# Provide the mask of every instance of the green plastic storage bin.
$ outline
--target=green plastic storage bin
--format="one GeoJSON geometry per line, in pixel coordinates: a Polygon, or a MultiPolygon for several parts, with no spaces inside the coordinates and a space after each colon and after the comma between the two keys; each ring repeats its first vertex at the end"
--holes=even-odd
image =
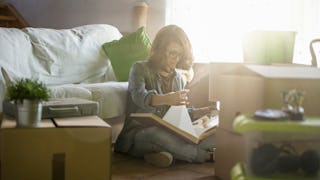
{"type": "Polygon", "coordinates": [[[320,118],[307,118],[302,121],[280,120],[253,120],[250,116],[240,115],[234,121],[233,127],[236,132],[243,134],[245,141],[245,161],[243,165],[247,177],[272,178],[287,178],[310,179],[315,180],[320,178],[320,118]]]}
{"type": "Polygon", "coordinates": [[[305,177],[305,178],[289,176],[287,177],[270,178],[260,177],[249,177],[247,176],[244,168],[244,164],[242,162],[238,162],[231,170],[230,174],[231,178],[231,180],[314,180],[314,178],[309,178],[305,177]]]}
{"type": "Polygon", "coordinates": [[[254,31],[252,32],[245,33],[243,40],[243,50],[244,62],[250,63],[267,64],[277,63],[284,64],[291,64],[293,59],[296,31],[254,31]]]}

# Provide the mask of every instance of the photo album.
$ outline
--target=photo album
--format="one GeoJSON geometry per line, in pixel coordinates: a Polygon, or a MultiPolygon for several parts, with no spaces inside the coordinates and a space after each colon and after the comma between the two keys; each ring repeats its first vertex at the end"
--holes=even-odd
{"type": "Polygon", "coordinates": [[[219,118],[218,114],[209,114],[205,115],[198,119],[194,121],[192,121],[187,108],[184,104],[180,106],[171,106],[164,116],[162,118],[152,113],[132,113],[130,116],[136,120],[141,122],[143,124],[149,126],[157,126],[162,127],[168,130],[193,143],[198,144],[202,140],[216,132],[216,128],[219,124],[219,118]]]}

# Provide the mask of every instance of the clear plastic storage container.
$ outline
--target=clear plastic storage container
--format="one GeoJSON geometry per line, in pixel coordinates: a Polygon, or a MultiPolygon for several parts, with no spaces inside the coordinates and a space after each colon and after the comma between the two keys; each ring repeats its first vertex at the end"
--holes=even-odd
{"type": "Polygon", "coordinates": [[[303,121],[281,120],[254,120],[249,116],[241,115],[235,118],[233,126],[235,131],[243,134],[245,139],[245,156],[244,169],[248,177],[280,178],[288,179],[320,179],[320,118],[307,118],[303,121]]]}

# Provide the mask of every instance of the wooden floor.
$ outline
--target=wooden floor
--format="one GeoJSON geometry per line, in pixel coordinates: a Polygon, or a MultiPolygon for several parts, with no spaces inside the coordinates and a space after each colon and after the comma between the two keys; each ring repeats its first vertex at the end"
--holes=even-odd
{"type": "Polygon", "coordinates": [[[158,168],[151,165],[145,163],[143,159],[134,158],[127,155],[122,154],[118,153],[113,153],[112,166],[112,180],[158,180],[156,179],[163,180],[202,180],[216,180],[220,179],[214,176],[214,163],[195,164],[178,161],[175,161],[170,167],[166,168],[158,168]]]}

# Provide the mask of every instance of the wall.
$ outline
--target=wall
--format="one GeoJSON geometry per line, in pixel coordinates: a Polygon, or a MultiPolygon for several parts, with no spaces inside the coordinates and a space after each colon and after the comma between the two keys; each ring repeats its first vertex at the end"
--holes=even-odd
{"type": "MultiPolygon", "coordinates": [[[[9,2],[16,8],[32,27],[57,28],[59,29],[64,28],[69,28],[82,25],[101,23],[110,24],[118,27],[121,32],[131,32],[136,30],[132,28],[133,16],[133,10],[135,3],[139,0],[65,0],[4,0],[4,2],[9,2]]],[[[147,27],[147,31],[152,39],[157,31],[165,24],[165,0],[148,0],[147,2],[149,5],[147,27]]]]}

